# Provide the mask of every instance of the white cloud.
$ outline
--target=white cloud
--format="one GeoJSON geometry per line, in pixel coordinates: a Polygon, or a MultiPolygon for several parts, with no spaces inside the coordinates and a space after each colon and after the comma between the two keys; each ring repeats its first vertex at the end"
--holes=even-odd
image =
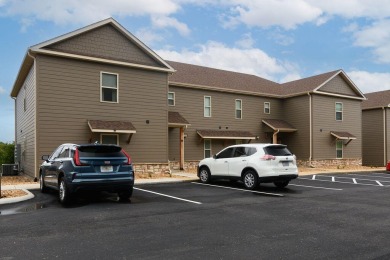
{"type": "Polygon", "coordinates": [[[0,87],[0,94],[2,94],[6,93],[5,87],[4,89],[1,85],[0,87]]]}
{"type": "Polygon", "coordinates": [[[187,26],[187,25],[178,21],[177,19],[165,16],[161,16],[155,17],[157,16],[152,16],[152,23],[155,27],[159,28],[163,28],[172,27],[176,29],[182,36],[186,36],[190,34],[190,30],[187,26]]]}
{"type": "Polygon", "coordinates": [[[232,27],[241,23],[251,26],[265,27],[278,26],[282,27],[285,29],[293,29],[301,24],[314,21],[322,15],[322,10],[316,6],[308,4],[305,0],[264,0],[260,1],[246,0],[232,0],[227,2],[232,6],[231,8],[231,13],[227,18],[224,25],[227,27],[232,27]]]}
{"type": "Polygon", "coordinates": [[[354,34],[355,40],[355,44],[356,46],[372,48],[375,56],[376,60],[381,63],[390,63],[390,30],[389,32],[390,24],[390,20],[380,20],[382,21],[375,22],[370,26],[361,29],[354,34]]]}
{"type": "Polygon", "coordinates": [[[246,33],[248,34],[244,34],[241,39],[235,42],[236,45],[242,48],[247,49],[252,48],[255,42],[250,33],[246,33]]]}
{"type": "Polygon", "coordinates": [[[274,81],[278,81],[280,77],[284,77],[288,74],[297,74],[291,69],[296,67],[287,62],[280,61],[271,57],[261,50],[253,48],[248,49],[230,48],[221,43],[215,42],[208,42],[207,44],[199,46],[198,51],[184,50],[180,51],[162,50],[158,50],[157,52],[162,58],[175,61],[206,66],[233,71],[256,75],[274,81]]]}
{"type": "Polygon", "coordinates": [[[148,28],[143,28],[139,30],[134,34],[138,37],[136,38],[138,38],[147,45],[151,45],[157,42],[159,42],[163,40],[164,38],[161,34],[157,33],[155,33],[152,29],[148,28]]]}
{"type": "Polygon", "coordinates": [[[360,71],[357,70],[353,71],[347,72],[347,74],[355,84],[363,93],[367,93],[385,90],[389,90],[390,88],[390,73],[372,73],[365,71],[360,71]]]}

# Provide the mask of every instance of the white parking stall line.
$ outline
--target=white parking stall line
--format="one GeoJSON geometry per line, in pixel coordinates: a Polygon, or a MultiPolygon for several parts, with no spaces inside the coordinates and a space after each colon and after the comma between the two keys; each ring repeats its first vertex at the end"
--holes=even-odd
{"type": "Polygon", "coordinates": [[[199,183],[195,182],[191,182],[191,183],[201,185],[213,187],[222,188],[226,189],[237,190],[241,191],[254,193],[268,195],[273,196],[284,197],[284,195],[282,194],[271,193],[265,192],[256,191],[243,189],[235,188],[231,187],[221,186],[209,184],[199,183]]]}
{"type": "Polygon", "coordinates": [[[313,175],[312,178],[312,180],[315,180],[316,176],[317,175],[313,175]]]}
{"type": "Polygon", "coordinates": [[[150,193],[166,197],[178,200],[187,202],[197,204],[203,204],[200,202],[194,201],[181,198],[160,193],[147,190],[134,187],[134,189],[141,191],[150,193]]]}
{"type": "Polygon", "coordinates": [[[332,182],[335,182],[335,177],[332,176],[332,182]]]}
{"type": "Polygon", "coordinates": [[[377,181],[375,182],[380,186],[384,186],[381,182],[377,181]]]}
{"type": "MultiPolygon", "coordinates": [[[[338,183],[351,184],[356,185],[371,186],[380,186],[377,184],[371,184],[355,183],[357,184],[349,182],[336,181],[333,183],[338,183]]],[[[332,181],[328,180],[321,180],[317,179],[315,181],[329,182],[333,182],[332,181]]],[[[311,180],[313,179],[310,178],[301,178],[301,177],[298,179],[311,180]]],[[[382,187],[390,187],[390,185],[382,185],[382,187]]]]}
{"type": "Polygon", "coordinates": [[[379,173],[373,174],[358,174],[350,173],[346,175],[362,176],[363,177],[374,177],[381,178],[390,179],[390,178],[389,174],[383,174],[379,173]]]}
{"type": "Polygon", "coordinates": [[[311,186],[302,185],[292,184],[290,182],[289,186],[295,186],[304,187],[313,188],[320,189],[335,190],[340,191],[344,189],[332,188],[323,187],[311,186]]]}
{"type": "Polygon", "coordinates": [[[357,182],[355,178],[352,178],[354,184],[357,184],[357,182]]]}

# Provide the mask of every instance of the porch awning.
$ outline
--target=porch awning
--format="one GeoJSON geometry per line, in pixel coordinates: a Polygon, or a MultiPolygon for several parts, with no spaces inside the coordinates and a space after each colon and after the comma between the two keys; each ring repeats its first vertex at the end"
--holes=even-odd
{"type": "Polygon", "coordinates": [[[247,131],[242,131],[222,130],[197,130],[197,134],[203,139],[223,139],[244,140],[252,140],[256,139],[256,136],[251,133],[247,131]]]}
{"type": "Polygon", "coordinates": [[[131,134],[136,133],[136,130],[132,123],[127,121],[112,121],[92,120],[88,120],[88,124],[90,128],[91,132],[106,133],[116,133],[131,134]]]}
{"type": "Polygon", "coordinates": [[[284,132],[294,132],[298,130],[284,120],[274,119],[265,119],[261,121],[275,131],[284,132]]]}
{"type": "Polygon", "coordinates": [[[343,140],[353,140],[357,139],[356,136],[353,135],[348,132],[331,131],[330,134],[336,138],[336,139],[343,140]]]}
{"type": "Polygon", "coordinates": [[[178,127],[189,126],[190,124],[179,112],[175,112],[169,111],[168,114],[168,126],[171,127],[178,127]]]}

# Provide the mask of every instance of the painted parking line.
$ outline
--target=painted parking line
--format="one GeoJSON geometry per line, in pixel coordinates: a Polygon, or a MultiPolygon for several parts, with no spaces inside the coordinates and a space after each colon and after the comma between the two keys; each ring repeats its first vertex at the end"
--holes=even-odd
{"type": "MultiPolygon", "coordinates": [[[[381,186],[378,184],[372,184],[356,183],[348,182],[338,181],[324,180],[314,179],[316,181],[328,182],[339,183],[350,184],[354,185],[371,186],[381,186]]],[[[313,181],[314,180],[311,178],[302,178],[300,177],[299,179],[309,180],[313,181]]],[[[380,187],[390,187],[389,185],[383,185],[380,187]]]]}
{"type": "Polygon", "coordinates": [[[231,187],[221,186],[209,184],[200,183],[196,182],[190,182],[194,184],[208,186],[212,187],[225,188],[223,189],[237,190],[241,191],[254,193],[259,194],[267,195],[271,196],[284,197],[284,195],[282,194],[272,193],[256,191],[243,189],[235,188],[231,187]]]}
{"type": "Polygon", "coordinates": [[[150,193],[166,197],[178,200],[187,202],[197,204],[203,204],[200,202],[194,201],[181,198],[169,195],[156,192],[155,192],[148,190],[138,188],[134,187],[133,189],[141,191],[150,193]]]}
{"type": "Polygon", "coordinates": [[[344,189],[332,188],[323,187],[313,186],[309,186],[303,185],[291,184],[291,183],[287,186],[293,186],[306,187],[310,188],[323,189],[332,190],[336,190],[340,191],[344,189]]]}

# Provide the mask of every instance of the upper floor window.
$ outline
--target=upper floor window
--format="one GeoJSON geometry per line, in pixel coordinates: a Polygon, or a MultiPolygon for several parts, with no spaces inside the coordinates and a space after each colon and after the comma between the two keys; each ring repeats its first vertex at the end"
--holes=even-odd
{"type": "Polygon", "coordinates": [[[168,105],[171,106],[175,106],[175,92],[168,92],[168,105]]]}
{"type": "Polygon", "coordinates": [[[270,114],[270,102],[264,102],[264,113],[266,114],[270,114]]]}
{"type": "Polygon", "coordinates": [[[204,96],[204,117],[211,117],[211,96],[204,96]]]}
{"type": "Polygon", "coordinates": [[[238,119],[242,119],[242,101],[243,100],[237,99],[235,101],[235,118],[238,119]]]}
{"type": "Polygon", "coordinates": [[[101,101],[104,102],[109,102],[118,103],[118,74],[109,73],[103,72],[101,72],[101,101]]]}
{"type": "Polygon", "coordinates": [[[342,121],[343,119],[343,103],[337,102],[335,104],[335,117],[337,121],[342,121]]]}

